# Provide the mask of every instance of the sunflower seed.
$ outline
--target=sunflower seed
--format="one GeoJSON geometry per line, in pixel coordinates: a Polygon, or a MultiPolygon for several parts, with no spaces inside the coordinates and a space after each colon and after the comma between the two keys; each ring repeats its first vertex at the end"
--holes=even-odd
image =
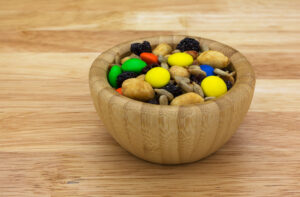
{"type": "Polygon", "coordinates": [[[226,77],[230,76],[230,74],[218,68],[215,68],[214,71],[215,74],[222,76],[228,76],[226,77]]]}
{"type": "Polygon", "coordinates": [[[206,76],[206,72],[202,71],[204,70],[199,69],[195,69],[189,68],[188,71],[193,75],[199,76],[198,75],[206,76]]]}
{"type": "Polygon", "coordinates": [[[204,97],[204,94],[202,89],[201,86],[194,82],[192,83],[193,85],[193,91],[198,94],[202,97],[204,97]]]}
{"type": "Polygon", "coordinates": [[[173,94],[168,91],[164,89],[154,89],[155,92],[160,95],[164,95],[167,96],[167,97],[169,101],[173,100],[174,97],[173,94]]]}
{"type": "Polygon", "coordinates": [[[179,84],[181,80],[182,81],[183,81],[187,83],[190,83],[190,79],[185,77],[177,76],[175,76],[174,79],[177,84],[179,84]]]}
{"type": "Polygon", "coordinates": [[[115,63],[115,64],[119,65],[120,63],[120,56],[118,52],[115,57],[115,61],[114,59],[115,63]]]}
{"type": "Polygon", "coordinates": [[[201,45],[200,48],[201,46],[201,51],[206,51],[210,50],[208,46],[206,45],[201,45]]]}
{"type": "Polygon", "coordinates": [[[206,101],[215,99],[217,97],[205,97],[204,100],[206,101]]]}
{"type": "Polygon", "coordinates": [[[182,52],[180,50],[176,49],[171,52],[172,54],[182,52]]]}
{"type": "Polygon", "coordinates": [[[161,67],[167,69],[168,71],[169,67],[168,64],[166,62],[162,62],[161,65],[161,67]]]}
{"type": "Polygon", "coordinates": [[[167,62],[167,58],[163,57],[165,56],[159,55],[158,56],[158,61],[162,63],[166,63],[167,62]]]}
{"type": "Polygon", "coordinates": [[[181,81],[180,81],[178,85],[186,92],[193,92],[193,87],[186,83],[187,82],[181,81]]]}
{"type": "Polygon", "coordinates": [[[162,105],[168,105],[168,99],[166,95],[161,95],[159,98],[159,104],[162,105]]]}

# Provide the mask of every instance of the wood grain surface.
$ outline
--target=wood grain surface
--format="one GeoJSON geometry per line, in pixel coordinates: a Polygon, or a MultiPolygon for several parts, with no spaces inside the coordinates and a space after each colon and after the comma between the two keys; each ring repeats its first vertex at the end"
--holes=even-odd
{"type": "Polygon", "coordinates": [[[233,1],[229,0],[143,1],[99,1],[93,0],[83,1],[63,0],[59,1],[5,0],[0,2],[0,191],[0,197],[23,196],[27,197],[112,196],[263,196],[300,196],[300,35],[300,1],[296,0],[257,0],[233,1]],[[171,166],[162,166],[149,163],[134,157],[119,146],[110,136],[99,119],[93,106],[88,87],[88,72],[92,62],[101,52],[121,42],[142,37],[171,34],[169,33],[195,35],[221,41],[239,50],[247,57],[254,67],[257,79],[253,101],[249,111],[237,132],[225,146],[213,155],[199,162],[185,165],[171,166]]]}

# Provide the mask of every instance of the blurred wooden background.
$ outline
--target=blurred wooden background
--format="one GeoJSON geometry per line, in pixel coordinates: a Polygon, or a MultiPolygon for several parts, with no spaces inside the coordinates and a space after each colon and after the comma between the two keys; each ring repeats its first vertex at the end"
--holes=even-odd
{"type": "Polygon", "coordinates": [[[66,0],[56,1],[12,0],[8,1],[0,0],[0,197],[21,196],[29,197],[110,196],[231,196],[300,196],[300,19],[300,0],[241,0],[233,1],[229,0],[141,1],[134,0],[102,1],[90,0],[84,1],[66,0]],[[240,50],[254,66],[257,77],[256,92],[250,109],[242,125],[230,141],[218,152],[206,159],[192,164],[175,166],[162,166],[149,163],[136,158],[124,151],[108,134],[97,116],[89,94],[88,73],[92,61],[103,51],[121,42],[140,37],[173,33],[196,35],[220,41],[240,50]]]}

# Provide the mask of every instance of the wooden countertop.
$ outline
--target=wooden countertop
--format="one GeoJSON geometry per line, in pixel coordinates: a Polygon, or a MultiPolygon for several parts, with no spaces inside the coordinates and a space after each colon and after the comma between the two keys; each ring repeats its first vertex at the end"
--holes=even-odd
{"type": "Polygon", "coordinates": [[[75,1],[69,0],[55,1],[11,0],[0,2],[0,196],[7,197],[14,196],[37,197],[96,196],[130,196],[134,195],[151,196],[300,196],[300,66],[299,62],[300,50],[300,0],[278,0],[266,1],[260,0],[236,1],[226,0],[146,1],[75,1]],[[237,132],[229,142],[215,154],[204,160],[192,164],[173,166],[160,166],[140,160],[129,154],[112,139],[97,116],[89,94],[88,73],[92,61],[103,51],[121,42],[140,37],[172,33],[191,34],[217,40],[232,46],[242,52],[254,66],[257,78],[256,90],[251,107],[244,121],[237,132]]]}

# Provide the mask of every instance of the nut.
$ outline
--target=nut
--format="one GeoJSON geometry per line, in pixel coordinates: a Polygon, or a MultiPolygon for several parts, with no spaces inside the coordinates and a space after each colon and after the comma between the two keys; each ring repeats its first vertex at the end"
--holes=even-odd
{"type": "Polygon", "coordinates": [[[166,95],[161,95],[159,98],[159,104],[162,105],[168,105],[168,99],[166,95]]]}
{"type": "Polygon", "coordinates": [[[199,61],[196,59],[191,63],[194,65],[199,65],[199,61]]]}
{"type": "Polygon", "coordinates": [[[201,45],[200,48],[201,46],[201,50],[202,52],[210,50],[208,46],[206,45],[201,45]]]}
{"type": "Polygon", "coordinates": [[[129,57],[134,58],[141,59],[140,56],[137,55],[133,53],[131,53],[129,57]]]}
{"type": "Polygon", "coordinates": [[[169,44],[165,43],[160,43],[160,44],[156,46],[156,48],[151,52],[156,55],[161,55],[163,56],[167,54],[171,53],[172,49],[172,48],[169,44]]]}
{"type": "Polygon", "coordinates": [[[236,74],[236,72],[234,71],[230,73],[231,76],[235,76],[236,74]]]}
{"type": "Polygon", "coordinates": [[[172,66],[169,70],[170,73],[173,79],[175,76],[187,77],[188,79],[190,76],[190,74],[186,68],[179,66],[172,66]]]}
{"type": "Polygon", "coordinates": [[[182,105],[186,105],[191,104],[200,103],[204,102],[204,99],[199,95],[193,92],[188,92],[190,93],[186,93],[177,97],[172,100],[171,105],[179,106],[182,105]]]}
{"type": "Polygon", "coordinates": [[[126,61],[132,58],[129,56],[127,56],[121,59],[121,64],[122,64],[126,61]]]}
{"type": "Polygon", "coordinates": [[[205,101],[213,100],[217,97],[205,97],[204,100],[205,101]]]}
{"type": "Polygon", "coordinates": [[[115,57],[115,58],[114,62],[115,60],[115,64],[120,65],[120,56],[118,52],[115,57]]]}
{"type": "Polygon", "coordinates": [[[167,58],[166,58],[162,55],[158,55],[158,61],[161,63],[166,63],[167,62],[167,58]]]}
{"type": "Polygon", "coordinates": [[[181,80],[182,81],[183,81],[187,83],[190,83],[190,79],[185,77],[177,76],[175,76],[174,79],[177,84],[179,84],[181,80]]]}
{"type": "Polygon", "coordinates": [[[168,59],[168,57],[172,54],[168,54],[163,57],[167,59],[168,59]]]}
{"type": "Polygon", "coordinates": [[[122,85],[122,91],[123,95],[128,97],[134,99],[142,101],[146,101],[152,99],[155,95],[155,93],[151,85],[148,83],[140,79],[135,78],[132,78],[125,80],[122,85]]]}
{"type": "Polygon", "coordinates": [[[169,101],[173,100],[174,97],[173,94],[168,91],[164,89],[154,89],[155,92],[160,95],[164,95],[167,96],[167,97],[169,101]]]}
{"type": "Polygon", "coordinates": [[[145,74],[142,74],[137,77],[135,78],[143,80],[144,82],[145,78],[145,74]]]}
{"type": "Polygon", "coordinates": [[[194,60],[195,59],[198,57],[198,52],[193,50],[189,51],[186,51],[184,52],[192,56],[194,60]]]}
{"type": "Polygon", "coordinates": [[[176,49],[171,52],[172,54],[177,53],[178,53],[182,52],[178,49],[176,49]]]}
{"type": "Polygon", "coordinates": [[[161,63],[161,67],[166,69],[169,70],[169,67],[167,63],[163,62],[161,63]]]}
{"type": "Polygon", "coordinates": [[[198,75],[206,76],[206,72],[203,71],[203,69],[202,71],[198,65],[198,68],[188,68],[188,71],[193,75],[199,76],[198,75]]]}
{"type": "Polygon", "coordinates": [[[204,97],[204,94],[202,89],[201,86],[194,82],[192,83],[193,85],[193,91],[198,94],[202,97],[204,97]]]}
{"type": "Polygon", "coordinates": [[[215,68],[225,68],[229,63],[229,58],[227,57],[222,53],[217,51],[209,50],[200,54],[197,59],[198,61],[201,65],[206,64],[207,64],[215,68]]]}
{"type": "Polygon", "coordinates": [[[191,86],[184,81],[181,81],[177,84],[186,92],[193,92],[193,86],[191,86]]]}
{"type": "Polygon", "coordinates": [[[214,71],[215,74],[222,76],[230,76],[230,74],[218,68],[215,68],[214,71]]]}

